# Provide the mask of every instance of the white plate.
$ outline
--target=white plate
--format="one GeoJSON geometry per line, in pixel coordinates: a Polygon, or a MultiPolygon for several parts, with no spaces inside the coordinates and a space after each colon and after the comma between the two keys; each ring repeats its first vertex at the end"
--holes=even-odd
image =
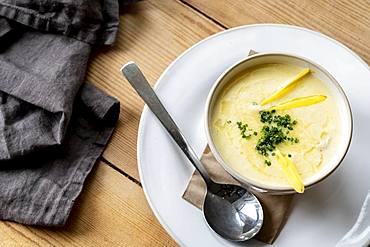
{"type": "MultiPolygon", "coordinates": [[[[322,183],[300,196],[296,196],[292,212],[274,246],[334,246],[355,222],[363,201],[370,186],[370,129],[370,70],[367,64],[348,48],[336,41],[319,33],[293,26],[267,24],[244,26],[228,30],[209,37],[187,50],[167,68],[158,81],[155,88],[164,104],[199,156],[206,145],[202,116],[207,94],[218,76],[230,66],[247,55],[250,49],[261,52],[278,51],[298,54],[316,62],[328,70],[338,81],[346,92],[352,108],[354,120],[354,130],[352,144],[344,161],[337,171],[322,183]]],[[[181,196],[193,171],[192,167],[151,112],[145,107],[141,118],[138,139],[138,162],[141,181],[147,198],[152,209],[163,226],[179,244],[189,246],[222,246],[234,244],[220,238],[210,231],[202,217],[202,212],[182,199],[181,196]]],[[[251,241],[247,245],[260,246],[261,242],[251,241]]]]}

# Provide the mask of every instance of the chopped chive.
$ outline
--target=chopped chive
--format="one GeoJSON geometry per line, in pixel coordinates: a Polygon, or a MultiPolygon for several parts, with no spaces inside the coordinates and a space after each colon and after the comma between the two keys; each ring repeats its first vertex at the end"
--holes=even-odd
{"type": "Polygon", "coordinates": [[[271,161],[267,160],[264,161],[267,166],[271,166],[271,161]]]}
{"type": "Polygon", "coordinates": [[[239,121],[238,123],[237,121],[237,125],[240,131],[241,137],[245,139],[249,138],[252,135],[248,132],[251,130],[247,129],[248,125],[249,124],[243,124],[243,123],[239,121]]]}
{"type": "Polygon", "coordinates": [[[259,154],[264,155],[262,156],[268,157],[270,152],[276,149],[276,146],[283,142],[288,141],[292,143],[297,143],[299,142],[298,138],[295,138],[287,135],[291,132],[290,131],[294,129],[293,126],[297,124],[297,120],[293,120],[289,114],[281,115],[277,114],[275,109],[270,111],[259,111],[260,118],[260,122],[264,124],[260,132],[261,137],[259,139],[255,148],[259,154]]]}

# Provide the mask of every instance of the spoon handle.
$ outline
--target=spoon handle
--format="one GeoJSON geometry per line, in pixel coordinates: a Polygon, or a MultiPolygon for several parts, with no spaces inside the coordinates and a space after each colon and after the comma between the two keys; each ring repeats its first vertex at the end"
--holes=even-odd
{"type": "Polygon", "coordinates": [[[212,183],[208,173],[197,156],[194,151],[188,143],[176,124],[171,117],[165,108],[137,65],[133,62],[129,62],[122,67],[121,71],[131,85],[136,91],[156,116],[168,132],[184,153],[201,175],[207,184],[208,186],[212,183]]]}

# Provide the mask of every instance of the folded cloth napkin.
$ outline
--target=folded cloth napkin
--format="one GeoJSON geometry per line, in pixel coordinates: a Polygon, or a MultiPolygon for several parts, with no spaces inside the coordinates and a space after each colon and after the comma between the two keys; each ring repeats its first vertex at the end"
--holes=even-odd
{"type": "MultiPolygon", "coordinates": [[[[287,218],[289,213],[293,195],[269,195],[267,194],[254,192],[255,196],[258,198],[262,205],[264,214],[264,220],[263,225],[259,233],[255,237],[256,239],[268,244],[272,244],[275,240],[280,232],[287,218]]],[[[207,146],[201,158],[202,164],[203,164],[213,180],[220,183],[241,185],[238,181],[237,181],[226,172],[217,161],[207,146]]],[[[201,210],[206,192],[206,185],[198,172],[194,172],[184,193],[183,198],[201,210]]]]}
{"type": "Polygon", "coordinates": [[[1,0],[0,5],[0,219],[11,220],[26,224],[39,225],[63,225],[66,221],[75,200],[81,191],[86,177],[104,148],[113,130],[119,114],[119,102],[91,85],[83,82],[89,55],[93,45],[113,44],[118,28],[118,0],[49,0],[41,1],[25,0],[21,1],[1,0]]]}
{"type": "MultiPolygon", "coordinates": [[[[45,0],[41,1],[29,0],[16,1],[12,0],[0,0],[0,15],[16,22],[43,32],[56,33],[77,39],[93,45],[100,44],[112,44],[116,37],[119,21],[119,5],[118,0],[45,0]]],[[[132,2],[134,1],[124,0],[123,2],[132,2]]]]}

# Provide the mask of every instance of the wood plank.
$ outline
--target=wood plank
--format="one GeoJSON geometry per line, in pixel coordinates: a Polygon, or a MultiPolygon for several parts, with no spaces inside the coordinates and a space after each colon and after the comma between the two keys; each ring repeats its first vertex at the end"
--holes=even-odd
{"type": "Polygon", "coordinates": [[[61,228],[52,228],[24,226],[13,222],[5,221],[0,221],[0,246],[176,246],[176,244],[164,230],[157,221],[148,206],[141,187],[102,162],[99,162],[89,176],[82,193],[74,206],[68,222],[66,226],[61,228]]]}
{"type": "Polygon", "coordinates": [[[142,1],[128,8],[121,15],[120,30],[116,44],[112,47],[99,52],[92,58],[88,70],[87,79],[103,90],[119,99],[121,103],[121,113],[117,128],[110,142],[103,155],[105,159],[119,167],[134,178],[139,179],[136,158],[136,143],[139,120],[143,105],[141,100],[122,77],[119,70],[124,63],[133,60],[139,64],[150,82],[154,84],[164,69],[180,54],[194,43],[220,30],[217,26],[201,15],[195,12],[188,7],[176,1],[142,1]]]}
{"type": "Polygon", "coordinates": [[[257,0],[253,1],[239,0],[220,0],[216,1],[202,0],[182,0],[228,28],[246,24],[265,23],[281,23],[301,26],[321,32],[336,39],[355,51],[368,63],[370,63],[370,48],[369,44],[370,36],[370,0],[358,0],[354,1],[344,0],[285,0],[281,1],[269,0],[257,0]]]}

